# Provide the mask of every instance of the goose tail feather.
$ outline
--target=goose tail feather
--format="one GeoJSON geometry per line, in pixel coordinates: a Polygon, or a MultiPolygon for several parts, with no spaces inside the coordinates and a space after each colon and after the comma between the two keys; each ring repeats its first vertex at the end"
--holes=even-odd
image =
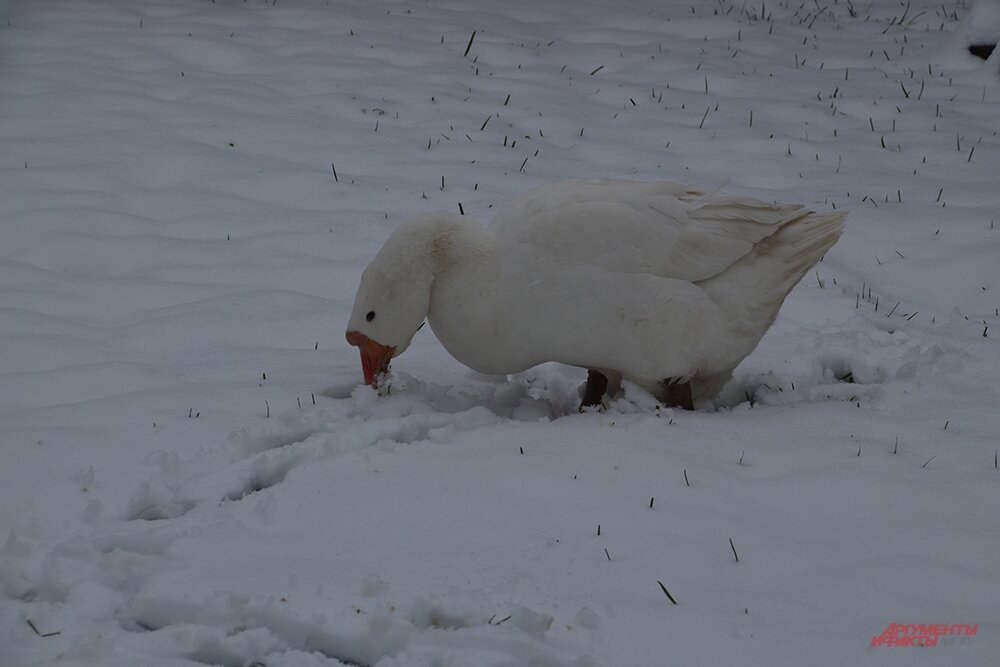
{"type": "Polygon", "coordinates": [[[781,224],[780,228],[773,234],[756,243],[750,252],[724,272],[705,281],[699,283],[718,304],[735,315],[751,328],[762,331],[773,322],[787,295],[803,277],[826,253],[838,240],[843,230],[846,213],[842,212],[820,214],[803,211],[781,224]]]}

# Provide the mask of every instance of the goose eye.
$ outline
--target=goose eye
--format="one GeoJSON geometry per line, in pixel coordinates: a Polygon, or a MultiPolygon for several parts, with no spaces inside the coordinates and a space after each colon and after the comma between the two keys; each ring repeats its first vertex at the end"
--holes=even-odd
{"type": "Polygon", "coordinates": [[[373,311],[369,311],[366,315],[366,321],[371,322],[375,317],[375,312],[373,311]]]}

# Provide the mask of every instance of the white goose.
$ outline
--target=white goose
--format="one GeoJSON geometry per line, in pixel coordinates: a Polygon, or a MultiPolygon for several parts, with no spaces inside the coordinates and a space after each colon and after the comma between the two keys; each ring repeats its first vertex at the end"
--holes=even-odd
{"type": "Polygon", "coordinates": [[[816,214],[793,204],[772,204],[750,198],[722,196],[667,182],[567,181],[534,189],[498,211],[488,228],[448,213],[421,216],[398,227],[363,273],[348,327],[347,342],[360,348],[365,384],[376,386],[392,359],[404,352],[425,318],[446,350],[463,364],[485,374],[513,374],[550,360],[590,370],[581,406],[598,405],[606,391],[616,391],[623,377],[649,390],[665,404],[692,409],[694,401],[713,397],[764,335],[790,290],[839,238],[846,213],[816,214]]]}

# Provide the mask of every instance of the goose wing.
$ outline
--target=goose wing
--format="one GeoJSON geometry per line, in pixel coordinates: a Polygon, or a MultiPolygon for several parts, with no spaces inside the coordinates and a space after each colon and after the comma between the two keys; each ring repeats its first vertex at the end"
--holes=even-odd
{"type": "Polygon", "coordinates": [[[597,266],[613,272],[638,273],[697,282],[718,275],[750,252],[754,245],[778,231],[783,225],[806,214],[799,205],[777,205],[750,198],[715,195],[670,182],[642,183],[600,180],[564,182],[536,188],[503,207],[488,226],[501,250],[529,255],[534,261],[597,266]]]}

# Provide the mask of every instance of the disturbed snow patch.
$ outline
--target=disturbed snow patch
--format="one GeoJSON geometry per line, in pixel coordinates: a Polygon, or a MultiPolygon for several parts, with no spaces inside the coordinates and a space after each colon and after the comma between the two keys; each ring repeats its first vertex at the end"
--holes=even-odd
{"type": "Polygon", "coordinates": [[[800,348],[793,358],[785,359],[789,367],[750,374],[740,374],[724,387],[715,401],[717,407],[733,407],[742,403],[770,405],[785,405],[804,402],[841,401],[879,401],[885,384],[897,381],[911,381],[920,377],[930,377],[959,371],[968,355],[942,341],[930,342],[924,337],[912,337],[902,328],[889,328],[882,322],[870,323],[861,317],[839,330],[821,333],[803,332],[802,339],[811,341],[812,349],[800,348]]]}
{"type": "Polygon", "coordinates": [[[476,384],[454,391],[404,378],[405,395],[379,398],[365,386],[325,410],[295,412],[278,416],[275,427],[254,433],[246,429],[231,434],[228,442],[187,459],[163,453],[156,462],[160,472],[139,485],[119,518],[99,522],[69,540],[56,541],[12,531],[0,554],[0,581],[5,596],[31,604],[33,623],[60,630],[57,641],[65,658],[84,660],[100,653],[82,636],[105,636],[144,655],[231,667],[255,664],[335,665],[436,664],[445,656],[467,655],[466,664],[497,664],[506,660],[564,665],[544,642],[553,617],[488,595],[449,595],[447,599],[418,598],[403,606],[386,599],[388,585],[374,574],[364,581],[356,612],[345,615],[305,614],[275,596],[220,587],[195,592],[176,589],[171,582],[186,577],[192,566],[178,551],[180,543],[229,526],[224,510],[261,495],[252,513],[266,526],[275,498],[267,493],[304,465],[356,454],[391,443],[447,442],[458,433],[497,424],[503,418],[474,402],[493,390],[492,406],[515,413],[532,400],[544,405],[538,414],[551,417],[555,409],[544,397],[551,390],[526,379],[506,385],[476,384]],[[436,412],[430,402],[451,410],[436,412]]]}

